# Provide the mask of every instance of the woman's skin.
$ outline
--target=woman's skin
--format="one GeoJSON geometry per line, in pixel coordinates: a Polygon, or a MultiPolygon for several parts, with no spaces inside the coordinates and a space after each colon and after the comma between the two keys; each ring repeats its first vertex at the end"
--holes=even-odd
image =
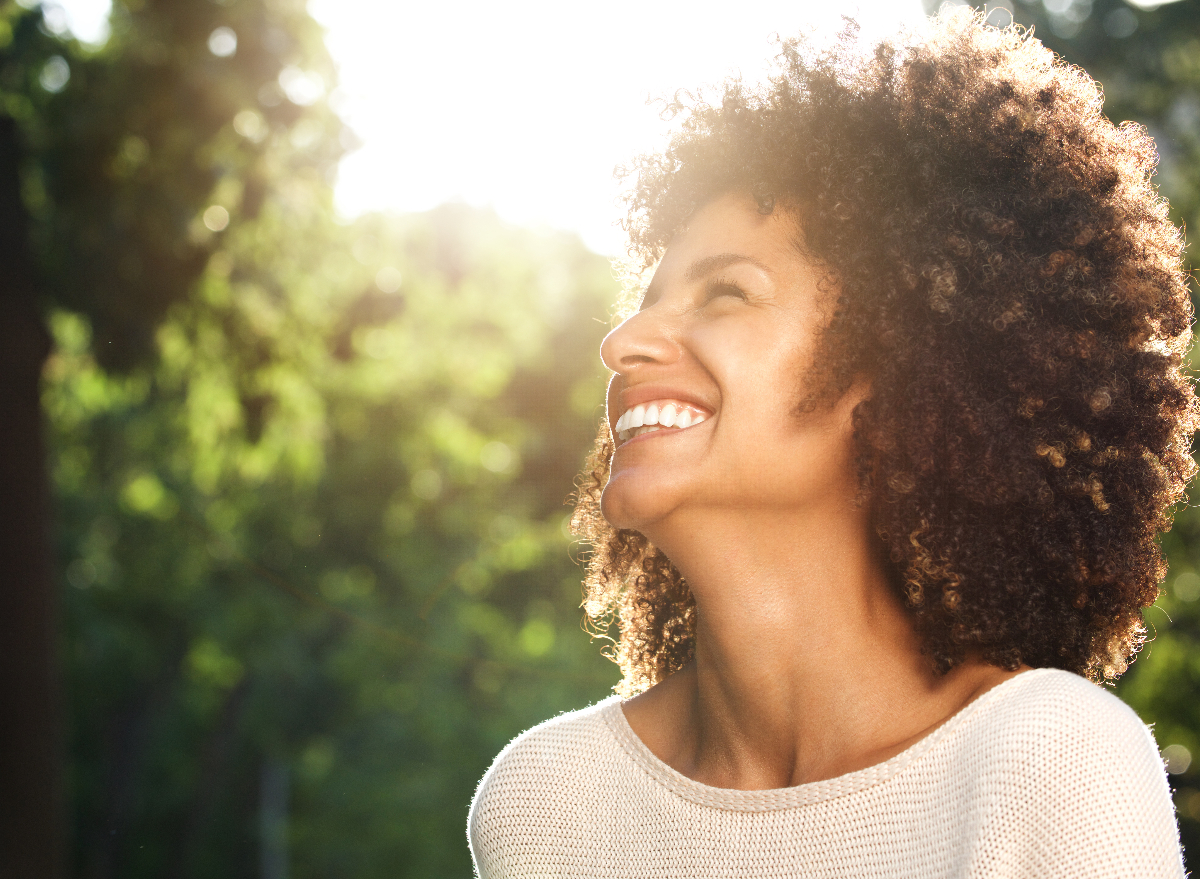
{"type": "Polygon", "coordinates": [[[778,788],[826,779],[882,762],[917,741],[985,691],[1016,673],[972,661],[941,677],[932,671],[902,605],[888,586],[865,506],[858,505],[850,413],[870,392],[868,380],[858,381],[838,402],[802,409],[820,332],[829,323],[835,284],[799,252],[796,220],[783,209],[763,216],[749,196],[729,193],[704,206],[672,241],[647,290],[642,309],[607,336],[600,353],[615,374],[607,394],[610,427],[629,409],[663,400],[702,423],[641,434],[617,446],[603,498],[603,513],[614,527],[636,529],[667,554],[687,580],[699,610],[694,662],[623,706],[632,729],[657,757],[686,776],[711,786],[749,790],[778,788]]]}

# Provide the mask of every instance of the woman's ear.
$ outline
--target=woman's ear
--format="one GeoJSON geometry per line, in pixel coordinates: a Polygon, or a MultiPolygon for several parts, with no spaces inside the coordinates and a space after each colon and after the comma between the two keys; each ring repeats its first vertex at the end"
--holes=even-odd
{"type": "Polygon", "coordinates": [[[852,382],[835,405],[835,409],[844,414],[847,422],[852,421],[852,415],[857,406],[871,398],[873,387],[872,379],[864,374],[860,374],[852,382]]]}

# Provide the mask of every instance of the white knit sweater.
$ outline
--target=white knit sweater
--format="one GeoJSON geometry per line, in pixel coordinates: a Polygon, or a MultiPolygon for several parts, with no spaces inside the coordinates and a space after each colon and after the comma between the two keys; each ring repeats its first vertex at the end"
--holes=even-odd
{"type": "Polygon", "coordinates": [[[984,694],[918,743],[884,763],[829,780],[780,789],[749,791],[715,788],[691,780],[657,759],[633,733],[616,698],[555,718],[524,733],[503,750],[481,782],[470,812],[468,834],[480,879],[550,876],[665,879],[800,877],[994,877],[1040,879],[1067,877],[1183,877],[1183,869],[1173,809],[1160,755],[1146,726],[1115,696],[1075,675],[1055,670],[1035,670],[1018,675],[984,694]]]}

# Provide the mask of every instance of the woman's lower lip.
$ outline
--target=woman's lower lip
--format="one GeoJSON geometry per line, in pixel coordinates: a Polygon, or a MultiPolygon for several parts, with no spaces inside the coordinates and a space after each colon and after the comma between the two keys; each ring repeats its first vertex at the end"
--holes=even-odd
{"type": "Polygon", "coordinates": [[[657,437],[666,434],[673,434],[678,435],[695,428],[693,427],[682,429],[666,428],[637,435],[617,444],[616,448],[623,448],[633,443],[653,437],[657,437]]]}

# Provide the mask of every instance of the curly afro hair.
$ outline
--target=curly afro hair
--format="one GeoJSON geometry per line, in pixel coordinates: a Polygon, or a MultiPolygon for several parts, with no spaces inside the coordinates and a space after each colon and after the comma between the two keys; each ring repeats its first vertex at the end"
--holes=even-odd
{"type": "MultiPolygon", "coordinates": [[[[818,49],[800,39],[783,42],[776,74],[760,89],[729,82],[719,103],[675,104],[681,121],[664,154],[640,158],[628,172],[631,252],[648,269],[695,210],[727,191],[749,192],[764,211],[789,210],[801,219],[805,253],[826,266],[839,283],[836,313],[823,338],[821,396],[833,401],[860,375],[870,375],[873,395],[853,412],[859,475],[895,588],[908,609],[933,667],[943,673],[971,655],[1001,667],[1058,667],[1097,679],[1121,674],[1143,640],[1141,609],[1154,601],[1166,569],[1155,536],[1166,528],[1195,468],[1188,449],[1197,423],[1197,400],[1181,365],[1190,342],[1192,313],[1180,233],[1150,181],[1157,155],[1146,131],[1131,122],[1116,127],[1103,116],[1100,87],[1019,29],[990,29],[978,15],[959,9],[934,20],[926,33],[889,40],[864,53],[852,25],[834,46],[818,49]]],[[[668,559],[637,532],[608,527],[598,509],[613,446],[604,424],[578,490],[574,528],[591,546],[584,603],[594,626],[620,626],[613,657],[625,672],[621,692],[636,693],[680,668],[694,653],[696,608],[686,583],[668,559]]]]}

